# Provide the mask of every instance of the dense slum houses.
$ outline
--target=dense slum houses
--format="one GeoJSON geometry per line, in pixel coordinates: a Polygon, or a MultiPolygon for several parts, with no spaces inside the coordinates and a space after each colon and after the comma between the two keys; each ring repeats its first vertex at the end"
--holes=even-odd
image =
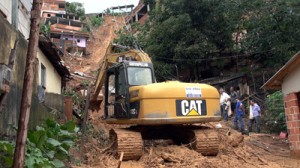
{"type": "Polygon", "coordinates": [[[60,49],[64,54],[71,53],[77,53],[77,55],[82,56],[86,54],[87,40],[89,39],[89,35],[87,32],[83,32],[83,24],[78,16],[67,14],[65,9],[66,5],[65,0],[45,0],[43,4],[42,11],[42,19],[45,25],[50,25],[50,33],[49,35],[53,43],[60,48],[60,49]]]}

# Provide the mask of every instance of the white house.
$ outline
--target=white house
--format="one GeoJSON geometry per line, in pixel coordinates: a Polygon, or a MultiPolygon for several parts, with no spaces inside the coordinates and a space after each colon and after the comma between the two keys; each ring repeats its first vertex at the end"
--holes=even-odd
{"type": "Polygon", "coordinates": [[[290,144],[291,154],[295,155],[300,157],[300,100],[300,51],[294,55],[283,67],[262,86],[263,88],[268,89],[282,90],[284,96],[284,100],[286,120],[288,131],[289,136],[288,137],[290,144]]]}
{"type": "Polygon", "coordinates": [[[38,63],[37,67],[38,77],[38,85],[42,87],[44,92],[51,93],[61,94],[62,93],[62,89],[64,88],[66,84],[66,80],[70,77],[70,73],[68,69],[64,65],[62,60],[61,57],[63,54],[48,38],[43,35],[40,35],[39,40],[39,47],[37,55],[38,63]]]}

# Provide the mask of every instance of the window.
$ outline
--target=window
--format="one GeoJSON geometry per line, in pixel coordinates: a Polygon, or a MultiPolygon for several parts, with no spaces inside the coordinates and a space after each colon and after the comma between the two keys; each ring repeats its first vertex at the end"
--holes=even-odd
{"type": "Polygon", "coordinates": [[[126,91],[126,87],[125,82],[126,81],[125,78],[126,80],[125,71],[123,67],[121,70],[120,68],[118,79],[118,95],[125,95],[126,91]]]}
{"type": "Polygon", "coordinates": [[[77,43],[80,43],[80,39],[77,39],[77,43]]]}
{"type": "Polygon", "coordinates": [[[41,84],[43,88],[46,88],[46,68],[42,63],[41,65],[41,84]]]}
{"type": "Polygon", "coordinates": [[[132,67],[129,67],[128,70],[128,80],[130,85],[145,85],[153,83],[152,79],[152,75],[151,70],[150,68],[132,67]]]}
{"type": "Polygon", "coordinates": [[[61,8],[65,8],[65,4],[63,3],[62,3],[58,5],[60,9],[61,8]]]}
{"type": "Polygon", "coordinates": [[[51,17],[51,14],[47,14],[47,17],[51,17]]]}

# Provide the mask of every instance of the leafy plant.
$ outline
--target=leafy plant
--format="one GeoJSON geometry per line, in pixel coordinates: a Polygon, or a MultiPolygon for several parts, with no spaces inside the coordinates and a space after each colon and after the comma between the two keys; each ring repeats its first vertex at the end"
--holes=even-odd
{"type": "Polygon", "coordinates": [[[72,98],[72,103],[77,105],[80,106],[83,102],[83,100],[79,93],[76,92],[72,89],[74,88],[68,87],[67,87],[63,94],[65,95],[63,96],[68,96],[72,98]]]}
{"type": "Polygon", "coordinates": [[[114,41],[114,42],[122,45],[137,49],[144,49],[147,41],[146,38],[148,36],[150,28],[149,22],[144,23],[146,24],[141,25],[137,23],[133,23],[132,25],[127,25],[122,28],[124,29],[119,29],[121,30],[115,32],[117,36],[116,40],[115,38],[114,41]]]}
{"type": "Polygon", "coordinates": [[[265,114],[263,117],[264,121],[268,128],[271,132],[277,132],[286,131],[287,129],[285,115],[284,103],[283,99],[283,95],[281,91],[277,91],[272,94],[268,95],[266,101],[266,109],[265,114]]]}
{"type": "Polygon", "coordinates": [[[48,36],[49,36],[50,32],[50,22],[49,24],[41,23],[40,30],[41,32],[48,36]]]}
{"type": "Polygon", "coordinates": [[[0,164],[5,164],[2,166],[10,167],[12,166],[13,160],[14,149],[14,145],[7,141],[0,141],[0,164]]]}
{"type": "Polygon", "coordinates": [[[81,83],[82,86],[87,87],[90,83],[90,81],[88,80],[82,80],[81,83]]]}
{"type": "Polygon", "coordinates": [[[91,21],[91,23],[93,27],[99,27],[103,22],[103,18],[94,16],[92,16],[91,21]]]}
{"type": "MultiPolygon", "coordinates": [[[[31,168],[32,167],[42,168],[46,167],[57,167],[55,168],[65,167],[63,161],[69,158],[69,150],[74,144],[77,138],[76,134],[79,130],[73,121],[70,121],[63,125],[58,124],[58,123],[51,119],[46,119],[43,126],[37,126],[35,131],[28,131],[28,137],[26,147],[26,154],[25,167],[31,168]]],[[[0,159],[1,157],[0,164],[2,160],[8,168],[12,166],[12,161],[15,145],[9,142],[5,141],[0,141],[0,159]]]]}
{"type": "Polygon", "coordinates": [[[85,10],[83,4],[78,2],[66,2],[66,10],[67,14],[70,14],[80,17],[81,20],[85,20],[86,16],[85,18],[85,10]]]}

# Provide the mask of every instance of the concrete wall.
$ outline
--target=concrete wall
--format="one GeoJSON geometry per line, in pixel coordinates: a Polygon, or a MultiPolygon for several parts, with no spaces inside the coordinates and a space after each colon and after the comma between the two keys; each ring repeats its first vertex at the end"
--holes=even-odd
{"type": "Polygon", "coordinates": [[[297,92],[299,92],[300,90],[300,66],[298,66],[298,67],[287,75],[284,79],[282,85],[282,90],[284,95],[286,95],[290,93],[297,92]]]}
{"type": "Polygon", "coordinates": [[[42,10],[49,11],[65,11],[65,8],[59,8],[59,4],[65,4],[65,0],[45,0],[43,1],[42,10]]]}
{"type": "MultiPolygon", "coordinates": [[[[56,14],[55,13],[47,12],[43,12],[42,14],[42,18],[43,18],[55,17],[56,14]],[[49,15],[51,16],[48,16],[49,15]]],[[[44,19],[44,20],[45,20],[46,19],[44,19]]]]}
{"type": "Polygon", "coordinates": [[[61,94],[61,77],[55,69],[51,63],[39,48],[38,50],[38,55],[37,53],[38,61],[38,84],[41,85],[41,64],[43,64],[46,68],[46,81],[45,79],[46,85],[46,92],[51,93],[61,94]]]}
{"type": "MultiPolygon", "coordinates": [[[[8,21],[0,17],[0,63],[8,65],[8,59],[11,49],[14,45],[15,39],[17,38],[19,39],[19,43],[16,54],[15,64],[12,70],[12,77],[10,83],[10,91],[5,98],[2,111],[0,111],[0,137],[10,136],[14,136],[16,132],[12,129],[11,125],[17,125],[19,113],[22,94],[23,82],[26,60],[27,46],[28,44],[21,33],[15,30],[12,25],[10,25],[8,21]]],[[[46,117],[52,115],[48,112],[52,110],[43,105],[39,103],[37,96],[37,88],[38,84],[37,77],[37,72],[35,80],[34,78],[33,92],[29,124],[30,128],[32,128],[39,123],[46,117]]],[[[59,109],[63,109],[62,107],[59,109]]]]}

